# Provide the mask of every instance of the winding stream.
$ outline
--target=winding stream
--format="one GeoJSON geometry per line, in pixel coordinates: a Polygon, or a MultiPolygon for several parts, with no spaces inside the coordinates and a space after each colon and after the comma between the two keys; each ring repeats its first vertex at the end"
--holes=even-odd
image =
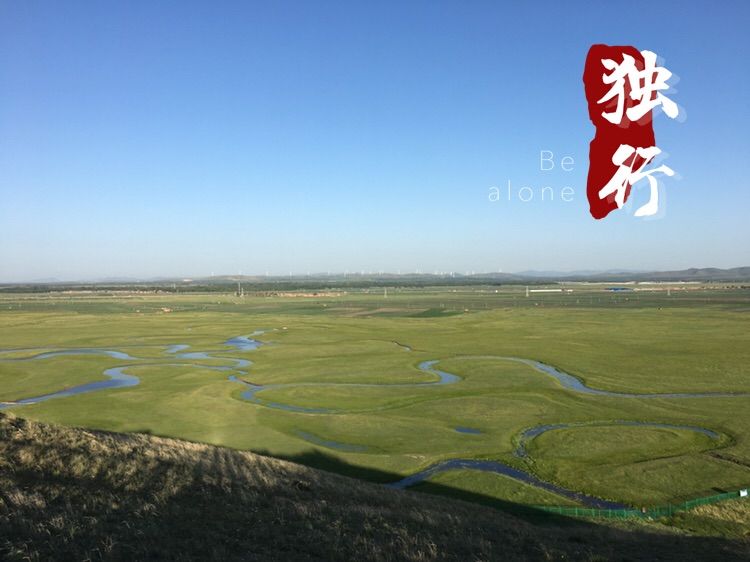
{"type": "MultiPolygon", "coordinates": [[[[264,385],[251,382],[246,379],[251,360],[213,355],[222,351],[188,351],[189,344],[172,344],[164,346],[164,354],[182,361],[173,363],[138,362],[106,369],[102,373],[108,379],[74,386],[58,391],[8,402],[0,402],[0,410],[83,394],[101,390],[137,386],[141,380],[136,376],[125,373],[125,369],[141,366],[189,366],[230,373],[228,380],[245,386],[239,395],[243,400],[265,407],[306,414],[328,414],[343,413],[347,410],[307,407],[265,400],[257,395],[266,390],[299,387],[320,387],[389,388],[422,387],[455,384],[463,379],[459,376],[436,368],[439,360],[422,361],[417,368],[435,378],[430,381],[410,383],[285,383],[264,385]],[[218,360],[231,362],[232,366],[220,365],[201,365],[193,361],[218,360]]],[[[468,469],[496,473],[573,500],[589,507],[624,510],[627,506],[580,493],[540,479],[530,472],[498,461],[454,458],[438,462],[416,473],[390,484],[392,488],[403,489],[425,481],[439,473],[452,470],[468,469]]],[[[714,392],[688,393],[623,393],[592,388],[576,377],[554,367],[535,360],[513,357],[481,355],[457,357],[452,359],[488,359],[517,362],[553,378],[566,390],[584,394],[622,398],[703,398],[749,396],[748,393],[714,392]]],[[[518,435],[515,456],[522,459],[528,456],[526,448],[529,442],[545,432],[578,427],[616,425],[685,430],[701,433],[715,440],[720,440],[718,432],[697,426],[625,420],[595,422],[547,424],[526,429],[518,435]]],[[[0,351],[0,361],[15,362],[40,360],[69,355],[104,355],[115,359],[129,361],[147,361],[121,351],[95,348],[80,348],[45,351],[26,357],[2,358],[4,354],[26,351],[20,349],[0,351]]],[[[296,436],[313,444],[333,449],[351,452],[365,452],[368,446],[334,441],[297,429],[296,436]]],[[[223,345],[238,351],[252,351],[264,344],[253,338],[266,332],[259,330],[245,336],[237,336],[224,341],[223,345]]],[[[454,427],[457,432],[476,435],[481,434],[480,430],[467,427],[454,427]]],[[[396,345],[409,353],[412,347],[393,341],[396,345]]]]}
{"type": "Polygon", "coordinates": [[[108,380],[93,382],[75,386],[55,392],[18,400],[13,402],[0,402],[0,410],[15,406],[34,404],[57,398],[61,398],[111,388],[131,387],[139,384],[140,381],[138,377],[126,374],[122,371],[128,367],[115,367],[104,370],[103,374],[108,377],[108,380]]]}
{"type": "MultiPolygon", "coordinates": [[[[316,387],[395,388],[433,386],[457,383],[462,380],[460,376],[434,368],[440,360],[430,360],[419,363],[418,369],[426,373],[436,376],[438,380],[415,383],[341,383],[315,382],[270,384],[264,385],[250,382],[234,375],[230,380],[243,384],[248,388],[240,394],[242,398],[250,402],[267,407],[291,412],[325,414],[348,413],[348,410],[297,406],[290,404],[264,400],[257,395],[264,390],[298,387],[316,387]]],[[[714,398],[750,396],[748,393],[719,392],[680,393],[625,393],[592,388],[576,377],[551,366],[538,361],[513,357],[481,355],[483,356],[459,356],[452,359],[488,359],[521,363],[553,378],[564,388],[577,393],[622,398],[636,398],[647,399],[714,398]]]]}
{"type": "Polygon", "coordinates": [[[242,398],[250,402],[267,407],[292,412],[325,414],[344,413],[348,410],[337,409],[306,407],[269,401],[263,399],[257,396],[259,392],[272,389],[281,389],[295,387],[318,387],[322,386],[331,387],[366,388],[380,388],[384,387],[393,388],[416,387],[444,385],[457,383],[462,380],[459,376],[432,368],[437,360],[422,361],[417,367],[422,371],[436,376],[439,380],[413,383],[387,383],[383,384],[373,383],[316,383],[312,382],[271,384],[263,385],[253,383],[236,376],[230,376],[229,380],[243,384],[247,388],[241,394],[242,398]]]}
{"type": "Polygon", "coordinates": [[[589,387],[581,380],[550,365],[534,360],[513,357],[497,356],[468,356],[464,359],[492,359],[522,363],[554,378],[566,389],[585,394],[624,398],[697,398],[747,396],[749,393],[715,392],[685,393],[629,393],[610,391],[589,387]]]}
{"type": "MultiPolygon", "coordinates": [[[[105,369],[102,374],[108,379],[72,386],[58,391],[8,402],[0,402],[0,410],[43,402],[53,399],[73,396],[101,390],[135,386],[141,383],[139,377],[125,373],[123,370],[134,367],[153,366],[176,367],[194,367],[217,371],[234,371],[244,376],[248,373],[242,369],[251,365],[250,360],[231,357],[212,356],[207,352],[182,352],[190,347],[188,344],[174,344],[165,346],[164,353],[185,360],[221,360],[233,362],[234,366],[203,365],[189,362],[171,363],[136,363],[105,369]]],[[[42,352],[26,357],[2,358],[3,354],[28,351],[23,349],[3,350],[0,354],[0,362],[21,362],[47,359],[60,356],[87,355],[104,355],[118,360],[145,361],[145,359],[132,356],[127,353],[115,350],[92,348],[78,348],[42,352]]],[[[225,341],[224,345],[243,351],[255,349],[261,345],[261,341],[250,339],[256,335],[260,335],[263,331],[257,331],[249,336],[238,336],[225,341]]]]}
{"type": "Polygon", "coordinates": [[[648,427],[653,428],[691,431],[705,435],[714,440],[720,440],[720,434],[712,430],[698,426],[685,425],[627,420],[616,420],[612,421],[560,423],[556,424],[548,424],[536,426],[523,431],[519,434],[517,446],[513,454],[520,458],[524,458],[528,456],[526,448],[530,441],[542,434],[551,431],[566,429],[593,427],[622,426],[648,427]]]}
{"type": "Polygon", "coordinates": [[[388,485],[390,488],[403,489],[421,483],[439,473],[454,470],[468,469],[499,474],[538,488],[567,498],[589,507],[604,509],[630,509],[626,505],[598,498],[574,491],[540,479],[531,473],[508,465],[498,461],[467,459],[448,459],[434,464],[423,470],[388,485]]]}

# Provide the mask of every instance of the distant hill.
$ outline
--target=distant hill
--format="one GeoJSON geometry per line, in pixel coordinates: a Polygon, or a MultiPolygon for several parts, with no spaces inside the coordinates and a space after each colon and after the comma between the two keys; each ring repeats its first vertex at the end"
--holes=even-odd
{"type": "Polygon", "coordinates": [[[584,277],[598,275],[632,275],[644,272],[641,270],[624,270],[614,269],[605,271],[597,270],[576,270],[572,271],[538,270],[529,270],[515,273],[515,275],[523,277],[563,278],[574,277],[584,277]]]}
{"type": "Polygon", "coordinates": [[[747,560],[750,552],[747,541],[692,536],[658,524],[628,523],[627,529],[533,513],[504,504],[507,512],[451,499],[394,490],[259,455],[200,444],[134,434],[127,435],[50,426],[0,414],[0,560],[216,560],[419,561],[444,560],[466,561],[561,560],[747,560]]]}
{"type": "Polygon", "coordinates": [[[255,283],[323,282],[349,282],[366,281],[380,283],[397,283],[412,282],[445,284],[464,284],[468,282],[501,281],[508,283],[524,282],[580,280],[585,281],[609,280],[636,281],[662,280],[667,281],[741,281],[750,280],[750,266],[726,269],[714,268],[691,268],[682,270],[662,271],[648,271],[613,269],[601,271],[595,270],[562,271],[530,270],[515,273],[495,272],[464,274],[455,272],[449,273],[415,273],[397,274],[351,273],[346,275],[340,274],[318,274],[268,277],[258,276],[219,276],[208,278],[197,278],[195,282],[231,283],[242,282],[251,284],[255,283]]]}
{"type": "Polygon", "coordinates": [[[24,283],[0,283],[0,290],[7,292],[39,292],[69,290],[134,290],[193,291],[222,292],[238,290],[238,284],[249,290],[262,291],[304,289],[315,290],[330,288],[357,288],[393,286],[413,287],[436,286],[460,286],[490,284],[531,284],[565,282],[660,282],[750,282],[750,265],[728,269],[712,268],[693,268],[672,271],[592,270],[570,271],[542,271],[532,270],[516,273],[494,272],[463,274],[454,272],[446,273],[407,273],[403,274],[383,273],[313,273],[306,275],[276,276],[241,275],[226,275],[190,278],[155,278],[147,279],[125,278],[113,278],[89,281],[32,281],[24,283]]]}
{"type": "Polygon", "coordinates": [[[559,272],[549,271],[528,271],[515,274],[516,276],[528,279],[555,281],[567,281],[571,280],[580,281],[688,281],[720,281],[737,282],[750,280],[750,267],[739,267],[730,269],[710,268],[691,268],[682,270],[662,271],[635,271],[623,270],[559,272]]]}
{"type": "Polygon", "coordinates": [[[711,268],[692,268],[684,270],[674,271],[665,271],[636,274],[624,277],[639,280],[659,280],[670,281],[674,280],[691,281],[745,281],[750,280],[750,266],[727,269],[711,268]]]}

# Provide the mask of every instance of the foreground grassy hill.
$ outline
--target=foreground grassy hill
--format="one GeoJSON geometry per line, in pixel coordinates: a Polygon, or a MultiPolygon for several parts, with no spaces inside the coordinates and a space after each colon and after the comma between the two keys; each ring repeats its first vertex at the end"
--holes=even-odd
{"type": "MultiPolygon", "coordinates": [[[[21,560],[471,560],[741,560],[750,557],[748,538],[733,539],[698,536],[657,523],[633,522],[622,528],[537,514],[527,509],[507,512],[450,499],[393,490],[284,461],[224,448],[135,434],[121,434],[57,427],[0,414],[0,559],[21,560]]],[[[704,514],[689,516],[714,519],[719,524],[747,520],[747,504],[737,503],[724,509],[714,505],[704,514]]]]}

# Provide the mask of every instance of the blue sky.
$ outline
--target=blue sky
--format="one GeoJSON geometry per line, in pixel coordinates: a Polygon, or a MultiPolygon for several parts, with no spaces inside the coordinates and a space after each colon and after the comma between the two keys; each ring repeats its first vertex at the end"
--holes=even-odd
{"type": "MultiPolygon", "coordinates": [[[[509,7],[498,2],[57,2],[5,1],[0,3],[0,280],[63,279],[337,271],[516,271],[530,269],[669,269],[696,266],[730,267],[750,264],[749,186],[750,148],[748,2],[518,3],[509,7]],[[654,50],[680,79],[670,97],[687,111],[683,123],[659,115],[655,121],[657,143],[680,178],[666,179],[664,217],[646,221],[623,209],[598,222],[590,218],[585,196],[588,144],[592,136],[581,79],[587,48],[601,42],[654,50]],[[507,188],[508,179],[514,189],[526,185],[536,190],[534,201],[488,201],[489,187],[507,188]],[[574,157],[574,171],[539,172],[539,151],[574,157]],[[538,201],[542,186],[554,187],[556,201],[538,201]],[[559,189],[573,187],[573,201],[560,202],[559,189]]],[[[645,203],[646,187],[634,194],[645,203]]]]}

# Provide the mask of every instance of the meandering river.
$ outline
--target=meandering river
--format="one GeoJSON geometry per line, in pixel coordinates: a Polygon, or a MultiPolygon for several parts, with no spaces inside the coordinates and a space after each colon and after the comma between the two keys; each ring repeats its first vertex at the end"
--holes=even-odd
{"type": "MultiPolygon", "coordinates": [[[[106,379],[69,387],[58,391],[8,402],[0,402],[0,410],[104,390],[136,386],[141,382],[137,376],[126,373],[126,369],[141,366],[191,366],[230,373],[228,379],[245,387],[240,394],[241,399],[260,406],[305,414],[333,414],[347,412],[343,409],[306,407],[262,399],[259,394],[265,390],[298,387],[387,387],[391,388],[439,386],[460,383],[462,377],[437,368],[438,360],[421,361],[417,369],[432,376],[433,380],[413,383],[301,383],[259,384],[247,381],[248,369],[252,363],[248,359],[215,355],[222,350],[187,351],[191,345],[179,343],[164,346],[163,353],[180,362],[161,363],[148,359],[135,357],[123,351],[94,348],[47,350],[24,357],[2,357],[38,349],[13,349],[0,351],[0,362],[35,361],[70,355],[103,355],[129,363],[102,371],[106,379]],[[204,365],[195,361],[229,361],[231,365],[204,365]]],[[[529,471],[497,461],[454,458],[438,462],[412,475],[390,484],[392,488],[406,488],[424,481],[439,473],[452,470],[469,469],[501,474],[537,488],[571,499],[586,506],[610,509],[624,509],[628,506],[588,495],[542,480],[529,471]]],[[[503,356],[482,355],[457,357],[451,359],[487,359],[520,363],[554,379],[565,389],[572,392],[611,397],[644,399],[659,398],[676,399],[748,396],[748,393],[708,392],[694,393],[671,392],[667,393],[627,393],[603,390],[587,386],[582,380],[557,368],[535,360],[503,356]]],[[[519,434],[515,454],[519,459],[527,458],[527,444],[544,432],[581,427],[622,425],[693,431],[718,441],[721,435],[710,429],[696,426],[629,420],[583,422],[540,425],[526,429],[519,434]]],[[[365,453],[368,447],[362,444],[340,443],[298,429],[296,436],[315,445],[343,451],[365,453]]],[[[265,334],[262,329],[247,335],[233,337],[223,342],[224,346],[239,351],[251,351],[264,344],[255,337],[265,334]]],[[[478,435],[482,433],[475,428],[455,427],[459,433],[478,435]]],[[[398,342],[392,342],[405,351],[410,352],[412,347],[398,342]]]]}

